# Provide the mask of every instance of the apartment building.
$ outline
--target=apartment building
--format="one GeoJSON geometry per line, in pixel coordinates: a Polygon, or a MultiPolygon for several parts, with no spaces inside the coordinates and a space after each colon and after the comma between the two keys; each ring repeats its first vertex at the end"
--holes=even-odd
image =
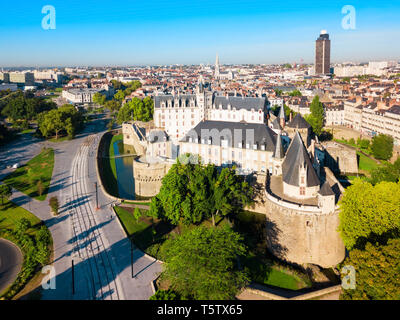
{"type": "Polygon", "coordinates": [[[35,82],[33,73],[27,72],[12,72],[10,73],[9,74],[9,82],[12,83],[16,83],[23,84],[29,86],[33,86],[35,82]]]}
{"type": "Polygon", "coordinates": [[[396,145],[400,144],[400,106],[393,106],[389,109],[386,110],[378,109],[376,102],[365,106],[362,110],[362,117],[361,132],[373,136],[377,134],[384,134],[392,136],[396,145]]]}
{"type": "Polygon", "coordinates": [[[329,126],[334,125],[344,125],[345,123],[345,116],[344,105],[336,105],[334,106],[327,106],[324,108],[325,112],[325,125],[329,126]]]}
{"type": "Polygon", "coordinates": [[[63,90],[62,95],[62,97],[69,101],[71,103],[81,104],[86,103],[92,103],[93,101],[93,97],[95,94],[99,92],[99,93],[107,95],[107,91],[102,89],[85,88],[85,89],[81,88],[77,88],[75,89],[63,90]]]}
{"type": "Polygon", "coordinates": [[[344,103],[344,124],[351,128],[355,129],[356,130],[361,130],[362,117],[362,113],[363,107],[361,103],[355,99],[350,99],[352,100],[346,100],[344,103]]]}

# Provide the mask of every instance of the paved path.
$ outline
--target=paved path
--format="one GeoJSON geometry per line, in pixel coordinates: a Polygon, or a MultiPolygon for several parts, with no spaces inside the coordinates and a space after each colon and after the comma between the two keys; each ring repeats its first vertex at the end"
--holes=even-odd
{"type": "Polygon", "coordinates": [[[21,268],[23,260],[23,255],[18,246],[7,240],[0,238],[0,294],[10,285],[14,282],[21,268]]]}

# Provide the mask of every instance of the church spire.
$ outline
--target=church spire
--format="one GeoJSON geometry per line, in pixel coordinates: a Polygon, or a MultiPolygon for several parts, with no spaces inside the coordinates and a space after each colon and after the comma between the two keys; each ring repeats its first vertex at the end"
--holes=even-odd
{"type": "Polygon", "coordinates": [[[219,61],[219,57],[217,52],[216,56],[215,71],[214,76],[217,80],[219,78],[220,70],[219,61]]]}
{"type": "Polygon", "coordinates": [[[282,159],[284,156],[284,152],[283,148],[282,139],[280,134],[278,134],[277,137],[275,149],[274,156],[274,158],[278,159],[282,159]]]}

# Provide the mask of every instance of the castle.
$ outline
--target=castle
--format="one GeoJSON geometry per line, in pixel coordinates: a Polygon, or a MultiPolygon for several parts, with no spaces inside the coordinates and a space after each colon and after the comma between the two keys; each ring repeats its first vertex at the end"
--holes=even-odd
{"type": "Polygon", "coordinates": [[[134,144],[141,155],[134,163],[135,190],[143,196],[153,196],[158,193],[163,175],[167,172],[171,164],[171,160],[182,154],[190,153],[200,155],[203,163],[212,163],[220,167],[235,166],[240,174],[255,174],[263,189],[263,194],[256,199],[256,203],[250,210],[265,214],[269,249],[276,256],[291,263],[302,264],[310,263],[325,267],[335,266],[344,259],[345,249],[337,229],[339,224],[338,203],[344,189],[329,168],[325,166],[326,150],[311,137],[311,127],[299,114],[287,123],[282,106],[278,118],[267,120],[268,112],[266,98],[260,98],[218,96],[200,82],[195,95],[183,95],[175,94],[155,97],[155,116],[153,128],[145,129],[134,123],[123,123],[124,143],[134,144]]]}

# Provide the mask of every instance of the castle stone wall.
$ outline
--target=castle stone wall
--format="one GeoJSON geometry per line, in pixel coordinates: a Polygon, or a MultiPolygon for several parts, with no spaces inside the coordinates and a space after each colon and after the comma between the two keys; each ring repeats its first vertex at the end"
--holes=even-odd
{"type": "Polygon", "coordinates": [[[141,158],[136,158],[133,162],[133,169],[135,185],[135,194],[139,196],[146,197],[152,197],[158,194],[160,190],[162,182],[162,179],[166,174],[173,164],[165,162],[153,163],[149,163],[142,161],[146,158],[141,158]]]}
{"type": "Polygon", "coordinates": [[[303,213],[298,210],[286,208],[270,201],[265,202],[267,225],[268,246],[271,252],[279,258],[286,261],[298,264],[304,264],[309,263],[318,265],[325,268],[334,266],[343,261],[345,254],[345,250],[344,245],[337,230],[339,223],[339,218],[338,211],[329,214],[315,213],[303,213]]]}

